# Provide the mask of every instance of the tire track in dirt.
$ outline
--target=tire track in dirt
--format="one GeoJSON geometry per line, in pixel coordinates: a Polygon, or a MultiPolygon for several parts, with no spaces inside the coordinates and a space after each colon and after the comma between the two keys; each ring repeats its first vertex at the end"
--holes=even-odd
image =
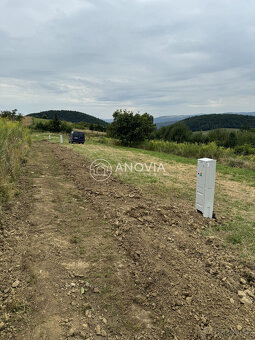
{"type": "MultiPolygon", "coordinates": [[[[74,184],[66,179],[52,152],[43,144],[37,143],[34,148],[26,169],[26,176],[33,176],[33,183],[23,189],[20,199],[26,199],[31,201],[31,206],[27,210],[23,207],[24,211],[19,218],[19,230],[15,230],[5,238],[6,247],[3,251],[7,274],[12,270],[11,265],[15,251],[19,255],[16,260],[17,268],[13,274],[19,283],[16,287],[7,292],[7,287],[11,286],[14,279],[4,282],[1,291],[0,319],[3,324],[0,331],[0,339],[43,339],[102,339],[100,338],[116,339],[114,332],[120,333],[117,321],[115,327],[105,318],[106,312],[98,308],[97,300],[106,294],[111,295],[111,291],[101,292],[97,286],[107,274],[109,278],[104,279],[102,289],[108,290],[104,285],[119,279],[113,277],[115,273],[112,269],[113,261],[117,266],[122,263],[121,257],[111,244],[112,237],[108,236],[107,225],[102,225],[101,217],[86,203],[82,199],[74,184]],[[15,307],[21,302],[27,306],[27,311],[20,310],[15,307]],[[7,253],[7,247],[11,248],[15,244],[15,250],[7,253]],[[19,233],[21,237],[17,239],[19,233]]],[[[6,212],[6,230],[13,222],[13,218],[6,212]]],[[[122,302],[124,307],[128,304],[124,298],[122,302]]],[[[124,332],[123,338],[130,337],[124,332]]],[[[125,277],[125,284],[129,281],[125,277]]]]}

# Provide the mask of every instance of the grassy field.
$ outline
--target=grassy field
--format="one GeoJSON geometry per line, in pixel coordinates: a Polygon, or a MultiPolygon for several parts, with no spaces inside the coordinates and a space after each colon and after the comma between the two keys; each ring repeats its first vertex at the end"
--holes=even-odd
{"type": "MultiPolygon", "coordinates": [[[[113,171],[115,176],[119,177],[122,181],[134,184],[139,187],[148,195],[154,196],[168,204],[173,204],[177,201],[182,201],[191,206],[194,206],[195,200],[196,174],[196,159],[182,157],[170,154],[153,151],[101,144],[96,142],[93,136],[89,136],[86,141],[85,145],[72,145],[68,144],[68,139],[64,136],[64,145],[72,149],[80,154],[90,161],[97,159],[104,159],[110,162],[114,170],[119,163],[123,166],[125,163],[129,164],[138,162],[144,164],[154,163],[158,166],[161,162],[166,172],[129,172],[113,171]]],[[[235,168],[217,163],[217,172],[215,196],[215,211],[216,217],[224,218],[225,222],[216,228],[212,228],[206,231],[207,234],[212,234],[224,239],[226,243],[240,249],[245,259],[255,256],[255,172],[251,170],[242,168],[235,168]]],[[[48,139],[48,134],[38,134],[33,135],[34,140],[48,139]]],[[[52,142],[59,142],[59,135],[52,135],[52,142]]]]}

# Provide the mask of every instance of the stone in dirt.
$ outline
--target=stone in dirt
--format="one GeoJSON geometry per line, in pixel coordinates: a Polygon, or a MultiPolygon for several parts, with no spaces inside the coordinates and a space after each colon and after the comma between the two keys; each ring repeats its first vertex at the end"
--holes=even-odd
{"type": "Polygon", "coordinates": [[[252,300],[248,297],[244,296],[246,297],[241,298],[240,301],[242,304],[252,304],[252,300]]]}
{"type": "Polygon", "coordinates": [[[234,299],[232,298],[230,298],[230,301],[233,305],[234,303],[234,299]]]}
{"type": "Polygon", "coordinates": [[[85,314],[88,318],[92,318],[92,314],[90,310],[86,310],[85,314]]]}
{"type": "Polygon", "coordinates": [[[81,338],[87,339],[87,336],[85,332],[81,331],[80,332],[79,334],[81,338]]]}
{"type": "Polygon", "coordinates": [[[201,318],[201,319],[204,325],[205,324],[206,325],[208,323],[206,318],[203,314],[201,318]]]}
{"type": "Polygon", "coordinates": [[[19,286],[20,282],[21,281],[17,280],[12,284],[12,288],[17,288],[19,286]]]}
{"type": "Polygon", "coordinates": [[[102,336],[104,337],[108,334],[103,330],[101,329],[100,325],[97,325],[95,329],[96,335],[102,336]]]}
{"type": "Polygon", "coordinates": [[[243,291],[238,291],[238,296],[242,298],[246,296],[245,292],[243,291]]]}
{"type": "Polygon", "coordinates": [[[186,300],[188,304],[191,304],[192,300],[192,297],[187,297],[186,300]]]}
{"type": "Polygon", "coordinates": [[[250,290],[245,290],[245,293],[250,296],[250,297],[255,298],[255,297],[254,293],[250,290]]]}
{"type": "Polygon", "coordinates": [[[1,331],[4,327],[6,325],[2,322],[0,322],[0,329],[1,331]]]}
{"type": "Polygon", "coordinates": [[[241,278],[240,279],[240,283],[244,285],[248,282],[244,279],[242,278],[241,278]]]}
{"type": "Polygon", "coordinates": [[[102,330],[102,336],[104,337],[108,336],[107,335],[106,331],[102,330]]]}
{"type": "Polygon", "coordinates": [[[68,333],[68,336],[72,337],[73,336],[76,334],[75,330],[72,328],[71,328],[68,333]]]}

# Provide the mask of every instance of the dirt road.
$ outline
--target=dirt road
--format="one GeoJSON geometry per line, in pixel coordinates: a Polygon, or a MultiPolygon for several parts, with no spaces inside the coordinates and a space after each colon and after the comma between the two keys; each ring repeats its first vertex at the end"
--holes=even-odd
{"type": "Polygon", "coordinates": [[[0,226],[0,280],[0,339],[50,340],[67,339],[177,339],[181,340],[198,339],[255,339],[255,333],[255,267],[253,263],[243,265],[238,254],[226,248],[218,238],[201,236],[201,230],[223,221],[209,221],[194,212],[193,207],[176,202],[169,206],[154,197],[146,196],[138,189],[113,178],[100,184],[89,176],[89,163],[70,149],[46,142],[33,144],[31,155],[22,175],[19,188],[20,192],[14,202],[5,207],[0,226]]]}

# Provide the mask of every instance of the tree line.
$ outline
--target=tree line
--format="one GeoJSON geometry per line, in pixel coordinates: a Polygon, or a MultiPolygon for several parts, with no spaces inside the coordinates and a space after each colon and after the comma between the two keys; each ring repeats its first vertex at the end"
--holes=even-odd
{"type": "Polygon", "coordinates": [[[183,122],[176,123],[170,126],[161,127],[158,131],[153,121],[153,116],[146,113],[142,114],[135,114],[131,111],[123,110],[117,110],[113,115],[114,120],[107,128],[107,133],[108,137],[112,137],[120,140],[122,144],[127,146],[138,145],[146,140],[159,140],[170,141],[178,143],[186,143],[207,144],[214,142],[219,146],[235,149],[236,154],[237,153],[246,155],[255,153],[255,128],[251,129],[248,125],[243,126],[243,128],[239,130],[216,129],[206,132],[199,131],[194,132],[183,122]]]}
{"type": "Polygon", "coordinates": [[[6,110],[0,112],[0,118],[5,118],[12,121],[21,121],[23,117],[20,113],[19,114],[17,109],[15,109],[10,111],[6,110]]]}
{"type": "Polygon", "coordinates": [[[168,141],[173,141],[178,143],[182,143],[187,142],[187,143],[208,144],[214,141],[218,146],[222,146],[226,148],[234,148],[237,153],[243,154],[247,154],[254,153],[255,143],[255,128],[252,129],[247,126],[242,128],[238,130],[218,129],[211,130],[206,132],[199,131],[193,132],[186,126],[184,122],[180,122],[168,127],[163,127],[156,131],[155,139],[158,139],[168,141]]]}

